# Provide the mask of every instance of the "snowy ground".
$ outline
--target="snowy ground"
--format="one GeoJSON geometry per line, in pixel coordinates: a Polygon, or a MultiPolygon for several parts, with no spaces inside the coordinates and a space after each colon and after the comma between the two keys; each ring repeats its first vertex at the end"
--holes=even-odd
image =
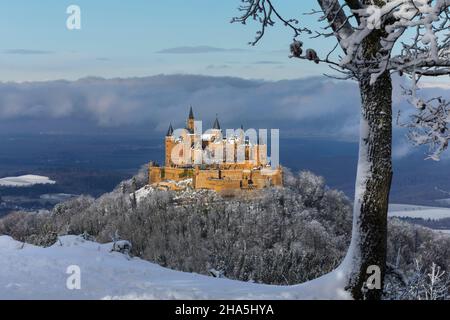
{"type": "Polygon", "coordinates": [[[389,204],[389,217],[402,217],[417,218],[430,219],[437,220],[445,218],[450,218],[450,208],[437,207],[421,206],[414,205],[396,204],[389,204]]]}
{"type": "Polygon", "coordinates": [[[56,182],[52,180],[51,180],[47,177],[35,175],[22,175],[24,176],[13,177],[9,177],[1,178],[0,181],[0,186],[5,187],[26,187],[35,185],[40,184],[55,184],[56,182]]]}
{"type": "Polygon", "coordinates": [[[174,271],[137,258],[129,259],[125,255],[110,251],[112,244],[102,244],[86,241],[79,237],[65,236],[60,238],[60,242],[49,248],[42,248],[20,243],[7,236],[0,236],[0,299],[349,299],[348,294],[342,290],[343,284],[343,274],[338,271],[302,285],[290,286],[270,286],[209,277],[196,274],[174,271]],[[70,275],[65,273],[70,265],[79,265],[81,272],[81,290],[69,290],[66,286],[67,279],[70,275]]]}
{"type": "MultiPolygon", "coordinates": [[[[42,248],[18,242],[7,236],[0,236],[0,299],[237,299],[350,299],[348,293],[343,290],[345,277],[343,272],[339,270],[304,284],[293,286],[271,286],[216,278],[171,270],[137,258],[130,259],[125,255],[115,252],[111,252],[112,244],[100,244],[84,240],[75,236],[64,236],[52,247],[42,248]],[[67,280],[70,275],[66,273],[68,266],[79,266],[81,273],[81,290],[69,290],[66,285],[67,280]]],[[[407,205],[391,205],[389,215],[440,219],[444,217],[450,217],[450,209],[407,205]]],[[[141,190],[143,197],[148,190],[141,190]]]]}

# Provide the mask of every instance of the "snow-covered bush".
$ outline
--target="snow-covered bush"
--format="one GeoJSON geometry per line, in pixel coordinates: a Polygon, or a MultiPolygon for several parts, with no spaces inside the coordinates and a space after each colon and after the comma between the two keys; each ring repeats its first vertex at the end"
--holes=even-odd
{"type": "Polygon", "coordinates": [[[428,267],[434,263],[446,270],[450,270],[450,238],[439,234],[430,229],[405,222],[397,218],[394,218],[389,220],[388,246],[388,264],[395,267],[400,270],[407,270],[411,271],[416,270],[416,260],[420,260],[421,264],[428,267]]]}
{"type": "Polygon", "coordinates": [[[385,281],[385,288],[384,293],[386,299],[395,299],[410,300],[449,299],[450,279],[448,276],[450,269],[450,238],[439,234],[430,229],[408,223],[397,218],[389,219],[388,248],[388,272],[385,281]]]}
{"type": "Polygon", "coordinates": [[[130,242],[126,240],[117,240],[119,241],[115,241],[110,251],[117,252],[124,254],[129,254],[132,248],[132,246],[130,242]]]}
{"type": "Polygon", "coordinates": [[[433,262],[428,268],[424,268],[419,260],[415,260],[415,269],[405,273],[399,270],[396,271],[397,277],[388,276],[385,287],[385,296],[387,299],[408,300],[446,300],[450,298],[450,278],[449,274],[433,262]]]}
{"type": "Polygon", "coordinates": [[[24,212],[14,212],[1,219],[0,220],[0,235],[10,235],[19,241],[31,243],[41,246],[49,246],[55,243],[57,239],[57,234],[55,226],[51,222],[51,217],[47,214],[40,214],[24,212]]]}

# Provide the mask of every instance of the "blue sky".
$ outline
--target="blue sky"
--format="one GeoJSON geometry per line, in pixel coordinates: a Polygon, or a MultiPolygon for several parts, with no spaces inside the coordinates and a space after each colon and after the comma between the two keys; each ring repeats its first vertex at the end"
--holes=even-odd
{"type": "MultiPolygon", "coordinates": [[[[251,47],[247,44],[254,36],[256,25],[229,24],[230,18],[237,14],[238,0],[217,1],[209,0],[134,0],[130,1],[108,0],[43,0],[39,1],[19,0],[12,1],[0,0],[0,81],[27,81],[63,79],[72,80],[87,76],[116,77],[127,77],[174,73],[236,76],[245,78],[282,79],[297,78],[320,74],[329,70],[325,67],[288,59],[288,48],[293,33],[281,26],[270,29],[263,41],[256,47],[251,47]],[[81,7],[82,29],[74,31],[66,30],[66,9],[71,3],[81,7]],[[181,47],[194,47],[207,46],[225,50],[212,51],[202,47],[196,49],[201,53],[189,53],[181,47]],[[178,53],[170,53],[174,47],[178,53]]],[[[281,12],[310,22],[315,21],[313,17],[301,15],[314,6],[314,2],[287,1],[283,3],[279,0],[281,12]]],[[[320,52],[326,47],[324,41],[307,42],[320,52]]]]}

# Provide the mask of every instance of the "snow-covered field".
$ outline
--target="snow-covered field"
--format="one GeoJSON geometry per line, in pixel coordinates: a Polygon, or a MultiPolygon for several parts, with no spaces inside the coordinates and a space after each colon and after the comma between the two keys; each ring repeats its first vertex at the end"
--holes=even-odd
{"type": "Polygon", "coordinates": [[[80,237],[72,236],[61,237],[59,242],[51,247],[42,248],[18,242],[7,236],[0,236],[0,299],[349,299],[348,293],[343,290],[343,274],[337,271],[305,284],[293,286],[271,286],[216,278],[171,270],[137,258],[129,258],[121,253],[111,252],[112,244],[100,244],[84,240],[80,237]],[[81,273],[81,290],[68,290],[66,284],[67,280],[70,275],[66,273],[68,266],[79,266],[81,273]]]}
{"type": "Polygon", "coordinates": [[[9,177],[1,178],[0,181],[0,186],[7,187],[26,187],[35,185],[40,184],[55,184],[56,182],[52,180],[51,180],[47,177],[35,175],[22,175],[24,176],[13,177],[9,177]]]}
{"type": "Polygon", "coordinates": [[[45,200],[55,202],[62,202],[70,199],[76,197],[76,195],[63,193],[56,193],[54,194],[44,194],[39,196],[39,198],[45,200]]]}
{"type": "Polygon", "coordinates": [[[450,218],[450,208],[437,207],[421,206],[416,205],[394,204],[389,204],[389,217],[400,217],[417,218],[430,219],[437,220],[445,218],[450,218]]]}

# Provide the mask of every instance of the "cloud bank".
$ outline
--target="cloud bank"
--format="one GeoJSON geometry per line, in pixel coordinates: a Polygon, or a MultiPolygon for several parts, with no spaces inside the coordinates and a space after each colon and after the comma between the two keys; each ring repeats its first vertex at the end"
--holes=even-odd
{"type": "Polygon", "coordinates": [[[9,49],[2,52],[6,54],[17,55],[43,55],[52,54],[55,52],[51,51],[40,50],[26,49],[9,49]]]}
{"type": "MultiPolygon", "coordinates": [[[[183,127],[185,122],[189,106],[193,106],[197,118],[204,121],[204,129],[210,128],[217,113],[223,128],[239,128],[242,123],[247,128],[279,128],[283,137],[321,137],[337,139],[355,140],[358,134],[360,97],[356,83],[336,81],[321,77],[296,80],[286,80],[273,82],[226,77],[214,77],[190,75],[159,75],[154,77],[121,79],[86,78],[74,82],[62,81],[19,83],[0,83],[0,133],[37,132],[53,132],[82,133],[103,131],[126,132],[130,131],[158,135],[164,134],[170,122],[176,127],[183,127]]],[[[434,94],[442,93],[443,89],[434,87],[425,89],[434,94]]],[[[403,102],[400,98],[396,98],[396,106],[403,102]]]]}
{"type": "Polygon", "coordinates": [[[247,50],[234,48],[230,49],[216,47],[208,46],[183,46],[181,47],[176,47],[164,49],[156,52],[156,53],[165,54],[190,54],[213,53],[220,53],[227,52],[225,53],[243,52],[247,50]]]}

